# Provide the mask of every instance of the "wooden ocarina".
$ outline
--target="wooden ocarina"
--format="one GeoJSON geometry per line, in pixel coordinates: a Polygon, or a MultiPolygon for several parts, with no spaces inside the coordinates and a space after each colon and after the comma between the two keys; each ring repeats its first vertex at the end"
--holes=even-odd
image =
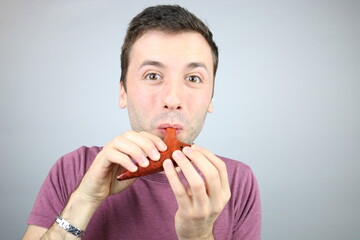
{"type": "Polygon", "coordinates": [[[133,178],[138,177],[144,176],[158,172],[160,172],[164,170],[162,165],[165,159],[171,159],[175,164],[176,165],[175,161],[172,159],[172,153],[177,150],[181,150],[185,147],[187,146],[191,146],[191,145],[184,143],[180,141],[176,138],[176,129],[172,128],[167,128],[166,131],[164,138],[164,142],[167,146],[167,150],[163,152],[160,152],[160,160],[158,161],[154,161],[149,159],[149,166],[144,168],[144,167],[139,166],[136,162],[136,165],[139,169],[135,172],[131,172],[125,169],[124,171],[117,176],[117,180],[119,180],[119,181],[133,178]]]}

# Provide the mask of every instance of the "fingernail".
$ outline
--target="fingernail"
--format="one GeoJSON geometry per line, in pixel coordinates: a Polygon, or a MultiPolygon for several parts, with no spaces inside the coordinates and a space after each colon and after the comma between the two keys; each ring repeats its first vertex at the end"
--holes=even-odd
{"type": "Polygon", "coordinates": [[[166,151],[167,147],[168,146],[164,143],[162,141],[159,147],[161,148],[158,150],[162,151],[166,151]]]}
{"type": "Polygon", "coordinates": [[[149,164],[149,160],[144,156],[142,156],[141,160],[141,164],[143,167],[147,167],[149,164]]]}
{"type": "Polygon", "coordinates": [[[177,150],[173,152],[174,157],[179,158],[181,158],[183,154],[182,153],[180,150],[177,150]]]}
{"type": "Polygon", "coordinates": [[[138,167],[134,164],[129,168],[131,168],[130,171],[132,172],[136,172],[138,169],[138,167]]]}
{"type": "Polygon", "coordinates": [[[184,149],[183,147],[183,152],[186,153],[191,153],[192,151],[193,150],[189,147],[185,147],[184,149]]]}
{"type": "Polygon", "coordinates": [[[194,144],[190,147],[196,150],[200,150],[200,147],[194,144]]]}
{"type": "Polygon", "coordinates": [[[165,169],[171,169],[173,165],[171,160],[170,159],[166,159],[163,163],[164,170],[165,169]]]}
{"type": "Polygon", "coordinates": [[[151,154],[151,159],[155,160],[159,160],[160,158],[160,154],[157,149],[154,149],[151,154]]]}

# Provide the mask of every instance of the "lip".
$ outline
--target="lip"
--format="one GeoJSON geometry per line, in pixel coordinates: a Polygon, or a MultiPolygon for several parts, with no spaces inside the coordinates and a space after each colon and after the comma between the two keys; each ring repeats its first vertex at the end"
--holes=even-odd
{"type": "Polygon", "coordinates": [[[161,124],[157,127],[160,129],[173,128],[177,130],[180,130],[184,127],[180,126],[182,125],[176,124],[162,123],[164,124],[161,124]]]}
{"type": "Polygon", "coordinates": [[[172,128],[176,129],[176,134],[178,135],[183,129],[184,128],[180,125],[178,124],[174,124],[165,123],[158,125],[158,130],[164,135],[166,131],[166,128],[172,128]]]}

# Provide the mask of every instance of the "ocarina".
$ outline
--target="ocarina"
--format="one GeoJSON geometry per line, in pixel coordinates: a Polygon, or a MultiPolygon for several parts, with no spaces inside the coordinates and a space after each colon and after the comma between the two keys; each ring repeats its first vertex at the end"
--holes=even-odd
{"type": "Polygon", "coordinates": [[[120,180],[132,179],[130,178],[140,177],[163,171],[164,170],[162,165],[164,161],[164,160],[169,159],[173,161],[175,166],[177,165],[173,159],[172,158],[172,153],[177,150],[181,150],[185,147],[187,146],[191,146],[191,145],[184,143],[180,141],[176,138],[176,129],[172,128],[167,128],[166,131],[163,142],[167,145],[167,150],[162,152],[160,152],[160,160],[156,161],[150,160],[148,156],[149,162],[149,166],[147,167],[143,167],[139,166],[136,162],[136,166],[139,168],[136,172],[131,172],[127,170],[126,169],[117,176],[117,180],[122,181],[120,180]]]}

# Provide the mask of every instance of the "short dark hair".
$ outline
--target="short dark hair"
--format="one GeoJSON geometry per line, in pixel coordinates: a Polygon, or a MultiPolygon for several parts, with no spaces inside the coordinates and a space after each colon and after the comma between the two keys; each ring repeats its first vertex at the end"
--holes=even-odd
{"type": "Polygon", "coordinates": [[[120,81],[123,82],[126,91],[126,78],[129,62],[129,57],[131,49],[136,40],[140,38],[145,33],[153,30],[173,34],[187,32],[198,32],[205,38],[211,49],[213,57],[214,67],[214,79],[216,74],[218,63],[218,49],[213,39],[213,34],[203,22],[193,14],[186,9],[177,5],[159,5],[145,8],[143,11],[133,18],[129,25],[121,51],[121,76],[120,81]]]}

